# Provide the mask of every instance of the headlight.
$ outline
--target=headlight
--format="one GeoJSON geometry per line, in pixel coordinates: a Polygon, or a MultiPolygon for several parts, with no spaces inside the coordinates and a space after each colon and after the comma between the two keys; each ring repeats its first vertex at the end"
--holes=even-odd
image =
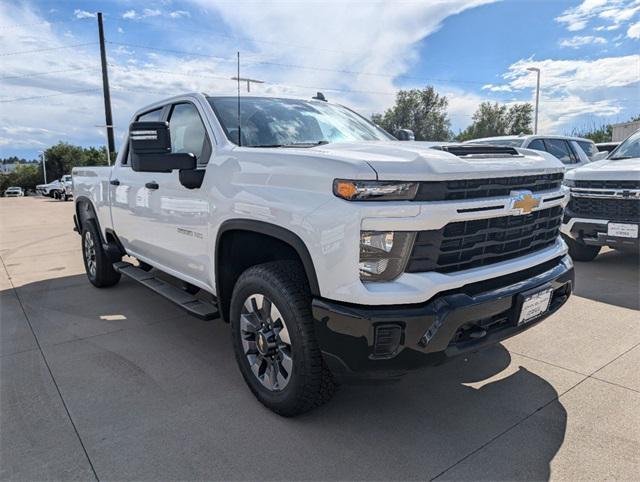
{"type": "Polygon", "coordinates": [[[414,199],[418,188],[418,184],[414,182],[388,181],[365,181],[347,180],[335,179],[333,185],[333,191],[336,196],[349,201],[377,201],[400,200],[410,200],[414,199]]]}
{"type": "Polygon", "coordinates": [[[405,269],[415,238],[415,232],[385,232],[361,231],[359,268],[361,281],[391,281],[400,275],[405,269]]]}

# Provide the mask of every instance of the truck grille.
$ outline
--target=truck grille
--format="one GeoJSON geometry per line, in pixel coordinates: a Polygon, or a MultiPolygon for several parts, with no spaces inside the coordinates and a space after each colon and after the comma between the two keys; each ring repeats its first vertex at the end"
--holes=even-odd
{"type": "Polygon", "coordinates": [[[475,199],[491,197],[508,196],[512,190],[528,190],[534,192],[559,189],[563,178],[563,173],[496,178],[440,181],[426,181],[420,183],[415,201],[435,201],[475,199]]]}
{"type": "Polygon", "coordinates": [[[558,236],[562,213],[562,206],[556,206],[551,208],[534,212],[528,215],[510,216],[448,223],[443,229],[418,232],[414,246],[406,270],[408,272],[421,272],[432,271],[446,273],[488,265],[522,256],[545,248],[553,244],[558,236]]]}
{"type": "Polygon", "coordinates": [[[587,197],[572,197],[569,204],[568,209],[573,217],[579,217],[608,220],[613,221],[628,221],[637,223],[640,222],[640,200],[632,199],[591,198],[587,197]]]}
{"type": "Polygon", "coordinates": [[[594,181],[591,180],[587,181],[575,181],[575,187],[580,188],[603,189],[613,189],[617,190],[632,189],[640,189],[640,180],[612,180],[594,181]]]}

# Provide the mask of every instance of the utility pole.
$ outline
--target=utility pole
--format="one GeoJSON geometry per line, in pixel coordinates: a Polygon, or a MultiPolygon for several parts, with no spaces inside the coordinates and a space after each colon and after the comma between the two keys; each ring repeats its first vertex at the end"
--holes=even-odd
{"type": "Polygon", "coordinates": [[[112,115],[110,94],[108,77],[106,53],[103,26],[102,13],[98,11],[97,16],[99,34],[99,38],[101,58],[103,89],[104,100],[107,137],[107,149],[109,153],[115,152],[115,144],[114,139],[112,115]]]}
{"type": "Polygon", "coordinates": [[[539,105],[540,83],[540,69],[535,67],[530,67],[526,69],[529,71],[536,72],[537,74],[536,100],[534,130],[534,134],[538,134],[538,119],[539,105]]]}

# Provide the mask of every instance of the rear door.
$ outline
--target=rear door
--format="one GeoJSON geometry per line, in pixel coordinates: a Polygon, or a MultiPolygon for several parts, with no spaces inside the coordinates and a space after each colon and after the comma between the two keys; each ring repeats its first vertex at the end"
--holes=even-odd
{"type": "MultiPolygon", "coordinates": [[[[126,151],[115,165],[111,175],[110,186],[111,213],[114,230],[128,253],[150,263],[154,260],[154,246],[149,241],[149,221],[152,215],[151,202],[151,192],[145,185],[150,179],[152,173],[135,172],[131,168],[131,158],[127,142],[126,151]]],[[[159,121],[163,119],[166,107],[160,107],[137,116],[136,121],[159,121]]]]}

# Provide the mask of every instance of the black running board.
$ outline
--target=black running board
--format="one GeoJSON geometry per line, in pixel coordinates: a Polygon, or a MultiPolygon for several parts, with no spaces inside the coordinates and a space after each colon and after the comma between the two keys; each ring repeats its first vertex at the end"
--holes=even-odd
{"type": "Polygon", "coordinates": [[[194,316],[204,320],[211,320],[216,318],[220,315],[216,304],[203,301],[197,298],[183,290],[173,285],[155,277],[150,273],[139,268],[130,263],[122,261],[113,264],[114,268],[124,275],[134,280],[176,304],[194,316]]]}

